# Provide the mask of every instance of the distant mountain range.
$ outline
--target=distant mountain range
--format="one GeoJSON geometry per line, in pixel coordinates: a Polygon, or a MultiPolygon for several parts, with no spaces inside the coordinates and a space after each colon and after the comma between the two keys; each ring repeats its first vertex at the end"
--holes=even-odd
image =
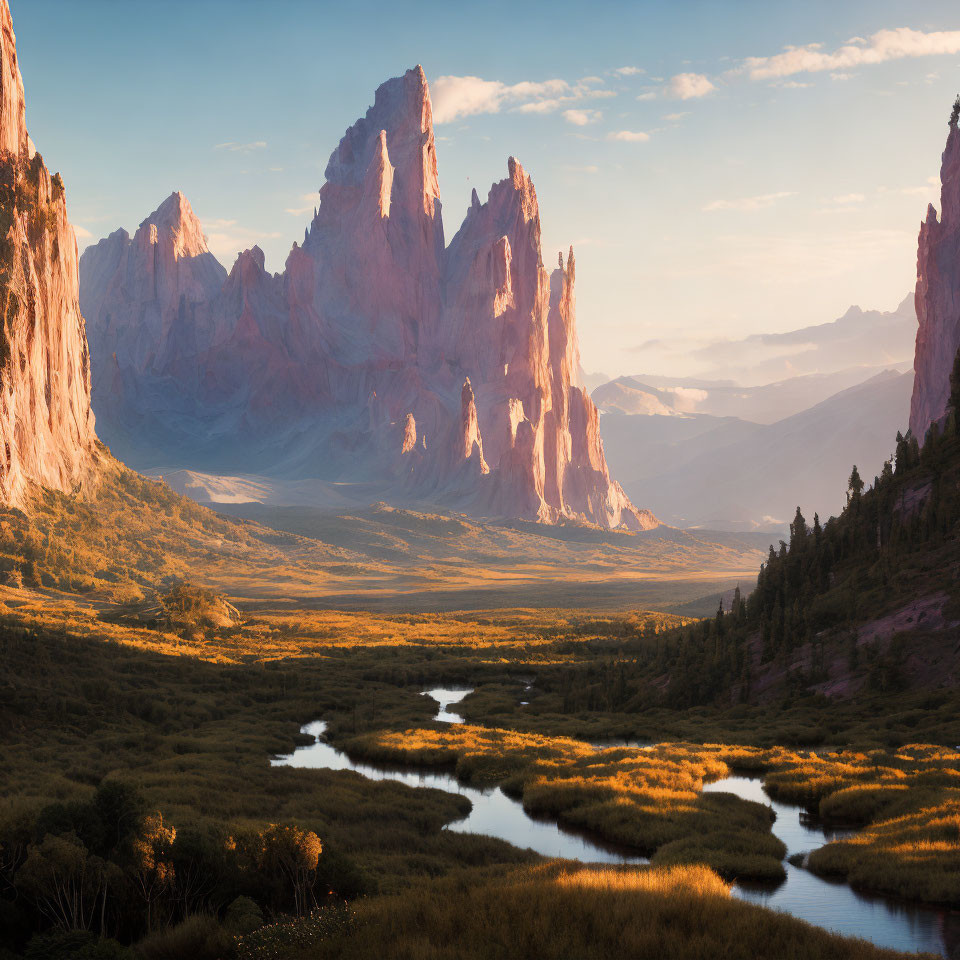
{"type": "MultiPolygon", "coordinates": [[[[691,371],[702,380],[724,380],[743,385],[759,385],[811,374],[830,374],[852,367],[889,368],[906,361],[912,367],[917,329],[914,293],[910,293],[894,310],[886,312],[851,306],[843,316],[833,321],[784,332],[756,334],[738,339],[722,337],[699,339],[659,337],[633,349],[644,366],[691,371]]],[[[657,378],[640,375],[642,381],[651,382],[657,378]]]]}
{"type": "MultiPolygon", "coordinates": [[[[636,496],[638,492],[664,522],[683,527],[698,526],[721,530],[782,529],[800,504],[810,519],[816,511],[824,518],[842,509],[846,480],[855,462],[866,480],[879,473],[884,460],[891,454],[897,428],[906,429],[914,374],[893,369],[876,374],[864,382],[841,390],[807,408],[768,423],[712,413],[685,413],[672,408],[647,414],[624,411],[666,402],[669,392],[635,388],[616,380],[594,392],[602,411],[601,429],[610,468],[623,479],[627,495],[636,496]]],[[[767,403],[770,410],[790,410],[803,395],[812,396],[827,384],[842,383],[844,377],[803,378],[750,391],[726,386],[712,398],[712,386],[700,403],[716,411],[737,408],[759,414],[767,403]]]]}
{"type": "Polygon", "coordinates": [[[601,431],[610,468],[619,476],[628,495],[639,496],[665,522],[681,526],[704,526],[722,530],[783,529],[799,504],[810,517],[816,510],[824,517],[842,509],[844,483],[854,462],[866,478],[880,471],[898,429],[907,430],[917,323],[912,294],[890,312],[866,311],[853,305],[838,320],[782,333],[754,335],[740,340],[718,340],[693,352],[724,372],[724,379],[639,374],[612,379],[593,388],[592,397],[601,413],[601,431]]]}
{"type": "Polygon", "coordinates": [[[887,370],[903,373],[911,370],[911,361],[905,360],[887,367],[856,366],[830,373],[810,374],[753,387],[742,386],[734,382],[655,376],[633,376],[621,377],[596,388],[591,395],[601,412],[635,415],[653,415],[685,418],[694,415],[705,414],[715,417],[736,417],[757,423],[770,424],[805,410],[842,391],[858,385],[887,370]]]}

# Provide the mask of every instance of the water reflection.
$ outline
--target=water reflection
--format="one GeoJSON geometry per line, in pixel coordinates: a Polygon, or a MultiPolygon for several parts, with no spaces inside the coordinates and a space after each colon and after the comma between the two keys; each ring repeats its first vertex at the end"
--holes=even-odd
{"type": "MultiPolygon", "coordinates": [[[[559,857],[595,863],[641,864],[648,862],[624,849],[562,827],[554,822],[528,815],[519,801],[508,796],[499,788],[481,789],[461,784],[451,773],[357,762],[324,740],[326,722],[318,721],[305,725],[301,732],[314,736],[317,741],[271,761],[275,765],[354,771],[372,780],[394,780],[412,787],[428,787],[466,796],[473,806],[468,816],[445,827],[454,831],[489,835],[549,857],[559,857]]],[[[880,946],[909,951],[926,951],[946,957],[960,957],[960,912],[930,909],[885,898],[857,893],[844,883],[828,881],[785,862],[787,880],[774,888],[749,885],[734,886],[736,897],[784,912],[843,935],[863,938],[880,946]]],[[[789,854],[808,852],[830,841],[854,832],[825,826],[800,807],[772,801],[763,790],[760,777],[735,776],[707,785],[704,792],[725,792],[770,805],[778,816],[772,830],[785,844],[789,854]]],[[[459,724],[463,718],[447,709],[462,700],[471,690],[438,688],[424,692],[440,705],[435,720],[459,724]]],[[[646,741],[595,741],[597,749],[616,746],[650,747],[646,741]]]]}
{"type": "Polygon", "coordinates": [[[423,695],[435,700],[439,705],[438,712],[434,718],[436,721],[456,724],[465,722],[461,715],[451,712],[447,708],[452,705],[461,702],[474,688],[434,688],[423,692],[423,695]]]}
{"type": "MultiPolygon", "coordinates": [[[[735,894],[745,900],[782,911],[843,935],[863,938],[882,946],[908,951],[926,950],[949,958],[960,943],[960,916],[956,912],[925,908],[885,898],[858,893],[844,883],[829,881],[785,862],[787,880],[774,888],[743,885],[735,886],[735,894]]],[[[787,845],[788,855],[809,852],[832,840],[848,836],[855,831],[827,827],[800,807],[771,800],[763,790],[760,778],[735,776],[704,786],[704,792],[726,792],[772,806],[777,816],[772,832],[787,845]]]]}
{"type": "MultiPolygon", "coordinates": [[[[564,828],[547,819],[534,818],[526,812],[520,802],[508,796],[499,788],[481,789],[463,785],[450,773],[372,764],[354,760],[321,738],[314,743],[299,748],[292,754],[274,759],[272,764],[338,770],[351,770],[373,780],[395,780],[412,787],[429,787],[466,796],[473,806],[467,817],[448,825],[447,829],[459,832],[484,834],[504,840],[520,848],[529,848],[545,857],[558,857],[596,863],[646,863],[646,859],[630,854],[623,849],[564,828]]],[[[322,738],[327,727],[323,720],[302,726],[303,733],[322,738]]]]}

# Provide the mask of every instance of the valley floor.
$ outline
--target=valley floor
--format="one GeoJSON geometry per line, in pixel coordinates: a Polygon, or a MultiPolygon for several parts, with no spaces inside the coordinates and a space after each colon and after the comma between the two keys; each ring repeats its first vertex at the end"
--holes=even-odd
{"type": "MultiPolygon", "coordinates": [[[[822,847],[807,867],[869,889],[953,907],[960,902],[959,755],[907,743],[960,741],[957,698],[913,695],[838,705],[826,715],[818,699],[788,695],[774,704],[672,710],[623,688],[624,645],[684,621],[672,614],[532,608],[408,614],[245,606],[236,625],[145,625],[122,608],[66,600],[54,594],[4,587],[0,622],[2,763],[5,774],[0,791],[0,923],[16,957],[49,925],[36,882],[23,879],[24,863],[51,855],[51,836],[86,836],[79,812],[117,782],[131,786],[184,843],[200,844],[209,876],[193,901],[183,887],[197,866],[177,840],[150,848],[177,866],[165,879],[112,853],[131,899],[123,920],[90,921],[85,926],[135,947],[140,957],[477,957],[893,957],[893,952],[856,942],[731,897],[730,881],[782,880],[786,852],[763,805],[701,788],[743,768],[765,774],[772,797],[805,802],[824,814],[865,827],[853,842],[822,847]],[[443,828],[469,813],[468,797],[335,770],[272,766],[269,759],[310,742],[299,728],[320,717],[334,743],[375,762],[431,764],[485,789],[497,785],[527,810],[652,859],[652,867],[603,868],[554,863],[502,840],[443,828]],[[221,858],[272,824],[317,834],[323,849],[315,868],[272,874],[268,861],[227,866],[221,858]],[[467,725],[436,724],[426,686],[474,687],[458,707],[467,725]],[[663,744],[655,749],[593,745],[609,737],[663,744]],[[237,921],[238,904],[251,901],[254,920],[237,921]],[[827,753],[809,750],[812,730],[827,753]]],[[[956,948],[949,925],[944,928],[942,953],[956,948]]]]}

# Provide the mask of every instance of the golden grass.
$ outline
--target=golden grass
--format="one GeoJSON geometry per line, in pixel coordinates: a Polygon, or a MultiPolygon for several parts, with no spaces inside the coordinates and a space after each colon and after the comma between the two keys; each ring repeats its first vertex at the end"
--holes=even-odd
{"type": "Polygon", "coordinates": [[[554,817],[564,824],[593,832],[608,841],[625,845],[662,863],[707,863],[727,878],[782,880],[784,845],[769,833],[773,815],[767,807],[727,795],[702,793],[703,784],[729,775],[730,768],[712,747],[699,753],[692,745],[662,744],[650,750],[622,747],[597,750],[583,741],[499,729],[459,726],[453,728],[371,732],[348,742],[348,750],[375,761],[453,767],[460,779],[479,784],[499,783],[522,798],[525,809],[532,814],[554,817]]]}
{"type": "MultiPolygon", "coordinates": [[[[856,887],[932,903],[960,903],[960,752],[951,748],[926,744],[910,744],[891,752],[879,750],[831,752],[821,756],[778,749],[764,751],[751,748],[716,748],[729,764],[767,771],[763,787],[776,800],[803,805],[819,814],[825,821],[865,828],[851,838],[835,841],[811,853],[807,863],[814,872],[843,878],[856,887]]],[[[696,749],[708,751],[711,744],[696,749]]]]}
{"type": "Polygon", "coordinates": [[[708,538],[666,529],[639,535],[521,525],[516,527],[382,508],[343,517],[305,508],[263,510],[258,513],[272,526],[216,513],[172,491],[166,484],[144,478],[105,455],[99,480],[82,499],[36,488],[27,511],[0,508],[0,580],[22,576],[26,585],[125,603],[148,597],[172,578],[191,580],[231,596],[283,608],[314,605],[409,610],[511,607],[550,596],[552,604],[627,611],[643,597],[649,606],[686,602],[724,588],[735,580],[750,581],[762,556],[753,540],[726,535],[708,538]]]}
{"type": "Polygon", "coordinates": [[[415,885],[400,895],[360,901],[352,909],[352,922],[343,930],[302,949],[291,957],[315,960],[566,960],[607,960],[622,957],[668,960],[822,960],[892,960],[905,955],[828,933],[787,916],[729,898],[727,885],[703,866],[629,870],[576,868],[546,865],[491,873],[486,877],[461,875],[415,885]]]}

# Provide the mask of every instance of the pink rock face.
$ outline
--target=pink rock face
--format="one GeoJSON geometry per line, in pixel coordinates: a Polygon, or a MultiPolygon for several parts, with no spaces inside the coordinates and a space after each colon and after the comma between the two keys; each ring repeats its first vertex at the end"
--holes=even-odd
{"type": "Polygon", "coordinates": [[[610,528],[648,529],[658,523],[650,512],[636,510],[618,485],[610,480],[599,432],[599,414],[584,389],[574,384],[579,366],[574,294],[575,264],[573,250],[549,277],[541,260],[539,207],[532,181],[515,158],[509,158],[508,178],[494,185],[484,205],[475,194],[465,220],[447,252],[444,355],[468,374],[475,388],[479,424],[492,482],[479,495],[490,512],[554,522],[565,518],[593,522],[610,528]]]}
{"type": "Polygon", "coordinates": [[[435,504],[471,513],[554,522],[569,519],[637,530],[657,525],[654,517],[635,508],[609,476],[599,434],[597,412],[585,391],[574,382],[579,365],[575,314],[573,253],[550,277],[541,262],[539,206],[532,180],[512,157],[507,178],[493,186],[484,205],[475,194],[462,227],[445,250],[429,89],[420,67],[381,85],[367,114],[349,129],[328,162],[320,205],[301,247],[294,244],[283,275],[267,275],[259,249],[242,253],[226,280],[214,269],[189,204],[176,193],[130,239],[121,231],[87,251],[80,266],[84,303],[98,332],[92,340],[95,371],[104,373],[94,395],[105,424],[124,416],[127,430],[140,433],[188,466],[208,468],[217,448],[244,472],[278,472],[376,484],[381,498],[435,504]]]}
{"type": "Polygon", "coordinates": [[[952,118],[941,168],[941,216],[938,221],[936,210],[930,205],[919,233],[917,279],[915,302],[919,324],[917,336],[914,368],[916,374],[910,414],[910,428],[921,444],[931,423],[945,417],[950,391],[949,378],[960,343],[960,134],[956,118],[952,118]]]}
{"type": "Polygon", "coordinates": [[[416,359],[421,341],[427,343],[436,336],[441,300],[441,268],[444,246],[431,103],[423,69],[418,67],[380,86],[373,106],[347,132],[327,164],[320,206],[303,246],[317,264],[314,305],[325,355],[343,365],[416,359]]]}
{"type": "MultiPolygon", "coordinates": [[[[191,327],[197,327],[196,306],[208,304],[220,293],[227,273],[207,248],[200,224],[183,193],[172,193],[156,211],[142,223],[133,238],[121,229],[87,250],[81,260],[81,305],[85,315],[99,318],[91,327],[91,341],[95,357],[116,355],[120,366],[142,372],[160,367],[174,326],[187,316],[191,327]]],[[[99,370],[95,370],[95,380],[99,380],[99,370]]]]}
{"type": "Polygon", "coordinates": [[[70,494],[94,479],[99,458],[90,401],[90,367],[84,321],[78,305],[77,241],[67,218],[63,186],[59,176],[51,178],[39,154],[34,151],[25,126],[24,97],[8,0],[0,0],[0,235],[0,306],[3,318],[0,349],[0,498],[4,503],[25,506],[32,483],[70,494]]]}

